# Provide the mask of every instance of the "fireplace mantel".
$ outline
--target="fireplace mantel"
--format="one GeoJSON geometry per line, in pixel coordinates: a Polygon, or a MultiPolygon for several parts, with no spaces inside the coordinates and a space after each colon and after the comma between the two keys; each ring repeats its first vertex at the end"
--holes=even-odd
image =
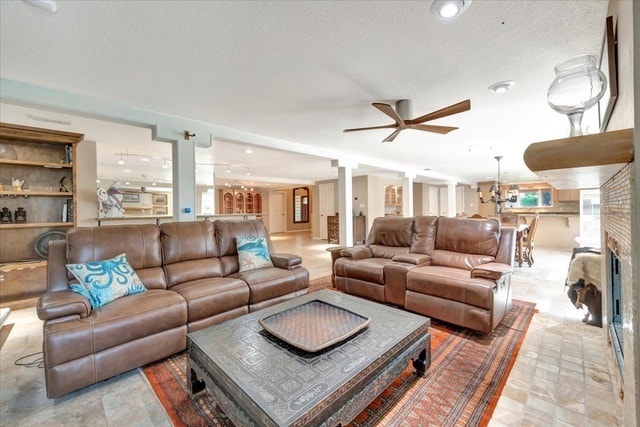
{"type": "Polygon", "coordinates": [[[530,144],[524,154],[524,161],[530,170],[557,189],[570,189],[599,188],[622,168],[626,164],[632,162],[634,157],[633,142],[634,129],[631,128],[597,134],[572,137],[530,144]]]}

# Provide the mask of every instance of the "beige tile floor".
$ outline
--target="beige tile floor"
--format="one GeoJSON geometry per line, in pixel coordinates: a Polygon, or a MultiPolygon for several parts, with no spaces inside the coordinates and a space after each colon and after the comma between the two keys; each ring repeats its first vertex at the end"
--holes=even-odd
{"type": "MultiPolygon", "coordinates": [[[[604,343],[602,329],[584,325],[580,322],[583,312],[577,310],[568,302],[563,285],[571,252],[536,248],[536,265],[517,269],[513,286],[515,299],[537,302],[538,313],[533,320],[490,424],[494,426],[512,425],[533,426],[618,426],[621,407],[614,391],[620,388],[612,380],[613,367],[604,343]]],[[[163,426],[171,424],[141,373],[135,370],[54,400],[46,399],[42,369],[14,366],[15,359],[41,350],[42,329],[34,308],[12,311],[0,333],[0,340],[7,338],[0,352],[0,426],[46,426],[79,425],[106,426],[163,426]]],[[[279,252],[297,253],[303,257],[303,263],[310,271],[312,280],[330,274],[330,255],[324,250],[331,245],[312,239],[305,233],[273,235],[274,245],[279,252]]]]}

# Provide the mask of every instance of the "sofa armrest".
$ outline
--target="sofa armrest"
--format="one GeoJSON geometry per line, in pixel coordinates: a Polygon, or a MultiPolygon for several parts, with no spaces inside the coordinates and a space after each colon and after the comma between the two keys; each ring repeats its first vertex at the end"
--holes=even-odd
{"type": "Polygon", "coordinates": [[[82,318],[88,317],[92,310],[89,300],[83,296],[70,290],[62,290],[64,291],[49,292],[39,297],[37,305],[37,315],[40,320],[50,320],[66,316],[76,315],[82,318]]]}
{"type": "Polygon", "coordinates": [[[365,259],[366,258],[371,258],[371,252],[369,248],[365,246],[358,246],[350,248],[345,248],[340,251],[340,256],[349,258],[353,260],[365,259]]]}
{"type": "Polygon", "coordinates": [[[406,263],[414,265],[427,265],[430,263],[431,257],[425,254],[411,253],[401,254],[395,255],[392,259],[392,261],[406,263]]]}
{"type": "Polygon", "coordinates": [[[271,254],[271,260],[276,268],[287,269],[289,270],[294,268],[300,266],[302,262],[302,258],[298,255],[283,253],[277,254],[271,254]]]}
{"type": "Polygon", "coordinates": [[[507,264],[492,262],[474,267],[471,271],[471,278],[483,278],[497,281],[505,277],[513,274],[513,267],[507,264]]]}

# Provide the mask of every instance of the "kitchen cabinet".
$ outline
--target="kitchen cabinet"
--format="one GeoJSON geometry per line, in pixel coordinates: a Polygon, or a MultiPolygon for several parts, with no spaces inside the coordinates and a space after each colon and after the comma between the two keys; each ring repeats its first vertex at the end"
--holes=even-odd
{"type": "Polygon", "coordinates": [[[556,201],[558,202],[580,201],[580,190],[578,189],[573,189],[571,190],[556,190],[555,194],[556,196],[556,201]]]}
{"type": "Polygon", "coordinates": [[[226,215],[237,214],[262,214],[262,195],[257,192],[252,192],[241,190],[236,190],[226,189],[224,190],[220,190],[220,208],[219,212],[226,215]]]}

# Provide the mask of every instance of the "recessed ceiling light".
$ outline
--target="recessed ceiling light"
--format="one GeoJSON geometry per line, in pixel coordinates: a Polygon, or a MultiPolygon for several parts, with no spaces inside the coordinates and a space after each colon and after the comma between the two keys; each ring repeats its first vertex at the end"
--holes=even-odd
{"type": "Polygon", "coordinates": [[[98,179],[96,181],[96,183],[100,184],[98,183],[102,182],[98,179]]]}
{"type": "Polygon", "coordinates": [[[26,3],[38,8],[45,10],[49,12],[54,13],[56,12],[57,8],[56,2],[52,0],[24,0],[26,3]]]}
{"type": "Polygon", "coordinates": [[[130,172],[132,171],[128,169],[124,169],[123,172],[130,172]]]}
{"type": "Polygon", "coordinates": [[[248,148],[244,151],[247,154],[252,154],[255,152],[252,149],[248,148]]]}
{"type": "Polygon", "coordinates": [[[514,86],[515,86],[515,81],[514,81],[508,80],[510,81],[502,81],[494,84],[488,87],[488,90],[498,94],[504,93],[508,91],[514,86]]]}
{"type": "Polygon", "coordinates": [[[125,181],[125,185],[129,185],[130,183],[127,181],[125,181]]]}
{"type": "Polygon", "coordinates": [[[154,183],[153,181],[152,186],[156,186],[157,185],[155,181],[154,183]]]}
{"type": "Polygon", "coordinates": [[[141,158],[140,161],[144,162],[148,162],[151,161],[147,158],[141,158]]]}
{"type": "Polygon", "coordinates": [[[455,18],[463,13],[469,6],[472,0],[434,0],[431,7],[430,11],[432,15],[441,20],[449,20],[455,18]]]}

